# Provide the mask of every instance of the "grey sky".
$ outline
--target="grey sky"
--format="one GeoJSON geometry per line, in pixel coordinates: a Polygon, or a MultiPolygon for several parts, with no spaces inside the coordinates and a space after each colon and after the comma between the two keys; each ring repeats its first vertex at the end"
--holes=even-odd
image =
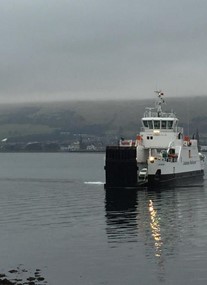
{"type": "Polygon", "coordinates": [[[162,88],[168,96],[207,95],[207,82],[206,78],[207,70],[207,0],[199,0],[89,0],[0,0],[0,34],[1,38],[0,53],[0,100],[13,102],[18,101],[23,101],[79,99],[108,99],[152,97],[155,89],[162,88]]]}

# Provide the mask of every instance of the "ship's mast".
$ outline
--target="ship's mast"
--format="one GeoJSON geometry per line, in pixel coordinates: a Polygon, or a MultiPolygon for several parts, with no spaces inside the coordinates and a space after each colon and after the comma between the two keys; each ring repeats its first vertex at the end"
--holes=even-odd
{"type": "Polygon", "coordinates": [[[162,113],[162,104],[166,103],[165,102],[164,97],[164,93],[160,90],[158,91],[153,91],[157,94],[158,98],[158,99],[155,103],[155,108],[157,109],[157,113],[158,117],[160,117],[162,113]]]}

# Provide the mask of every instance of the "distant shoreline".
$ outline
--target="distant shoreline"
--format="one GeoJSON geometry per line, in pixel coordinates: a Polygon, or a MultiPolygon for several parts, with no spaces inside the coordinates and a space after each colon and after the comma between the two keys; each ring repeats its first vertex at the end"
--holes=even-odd
{"type": "Polygon", "coordinates": [[[0,153],[105,153],[105,151],[94,151],[82,150],[82,151],[80,150],[78,151],[0,151],[0,153]]]}

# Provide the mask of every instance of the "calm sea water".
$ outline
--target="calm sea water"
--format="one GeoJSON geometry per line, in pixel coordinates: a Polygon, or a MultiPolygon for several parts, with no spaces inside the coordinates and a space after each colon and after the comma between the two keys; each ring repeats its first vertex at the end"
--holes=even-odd
{"type": "Polygon", "coordinates": [[[202,184],[190,187],[152,191],[147,190],[113,193],[104,192],[104,154],[76,154],[64,153],[62,154],[0,154],[0,272],[6,273],[12,268],[23,267],[30,271],[40,268],[49,285],[79,285],[117,284],[121,285],[154,284],[207,284],[207,180],[202,184]]]}

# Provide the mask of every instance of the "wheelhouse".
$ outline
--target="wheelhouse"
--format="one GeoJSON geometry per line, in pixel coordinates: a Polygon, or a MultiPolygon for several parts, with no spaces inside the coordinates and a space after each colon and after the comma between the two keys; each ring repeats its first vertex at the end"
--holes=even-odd
{"type": "Polygon", "coordinates": [[[145,131],[148,130],[160,130],[167,131],[165,130],[172,131],[177,131],[178,123],[178,119],[176,118],[160,118],[156,117],[158,118],[143,118],[142,121],[142,126],[145,131]]]}

